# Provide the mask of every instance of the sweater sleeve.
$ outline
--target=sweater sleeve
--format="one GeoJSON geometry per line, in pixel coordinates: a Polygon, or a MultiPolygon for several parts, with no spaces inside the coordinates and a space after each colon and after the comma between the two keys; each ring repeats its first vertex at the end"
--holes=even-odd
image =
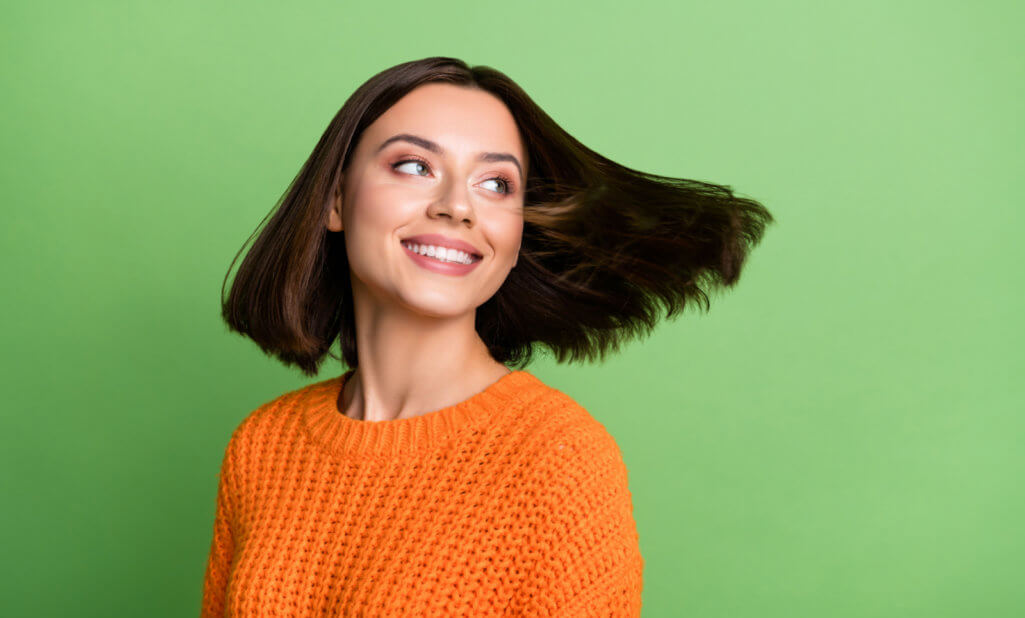
{"type": "Polygon", "coordinates": [[[234,452],[235,435],[234,434],[225,451],[219,476],[212,538],[204,578],[201,612],[201,618],[220,617],[224,615],[228,579],[235,547],[234,536],[234,514],[231,488],[233,484],[235,463],[234,452]]]}
{"type": "Polygon", "coordinates": [[[575,428],[553,441],[540,473],[542,480],[538,495],[541,508],[537,528],[537,561],[524,586],[523,614],[527,616],[568,617],[634,618],[640,615],[644,560],[641,554],[626,468],[619,449],[611,435],[596,421],[587,427],[575,428]]]}

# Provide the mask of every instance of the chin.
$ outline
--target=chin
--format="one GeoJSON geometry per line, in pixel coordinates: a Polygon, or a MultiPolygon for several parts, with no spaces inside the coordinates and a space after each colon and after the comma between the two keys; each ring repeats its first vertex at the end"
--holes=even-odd
{"type": "Polygon", "coordinates": [[[451,294],[444,295],[440,292],[408,296],[403,299],[404,303],[410,310],[425,316],[435,318],[454,318],[476,311],[477,306],[462,300],[454,300],[451,294]]]}

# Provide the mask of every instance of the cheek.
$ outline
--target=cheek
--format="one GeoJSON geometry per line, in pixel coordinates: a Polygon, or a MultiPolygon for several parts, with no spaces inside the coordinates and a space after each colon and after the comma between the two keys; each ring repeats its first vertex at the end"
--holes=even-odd
{"type": "Polygon", "coordinates": [[[344,227],[346,247],[350,265],[358,276],[367,274],[377,268],[378,261],[375,257],[382,251],[382,240],[387,234],[387,223],[382,216],[383,201],[379,193],[373,190],[366,190],[364,184],[362,189],[354,192],[349,198],[348,207],[344,209],[344,227]]]}
{"type": "Polygon", "coordinates": [[[353,229],[375,233],[389,231],[401,225],[408,219],[413,208],[413,202],[407,192],[403,192],[400,188],[384,184],[369,186],[365,185],[353,197],[353,208],[350,209],[349,218],[352,222],[353,229]]]}
{"type": "Polygon", "coordinates": [[[518,254],[522,240],[523,220],[521,215],[510,214],[500,221],[496,221],[490,230],[490,235],[496,247],[505,253],[508,259],[512,260],[518,254]]]}

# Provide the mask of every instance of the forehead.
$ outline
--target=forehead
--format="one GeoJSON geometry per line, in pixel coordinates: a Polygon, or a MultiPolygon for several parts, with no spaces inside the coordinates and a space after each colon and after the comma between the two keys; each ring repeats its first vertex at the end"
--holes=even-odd
{"type": "Polygon", "coordinates": [[[387,138],[399,133],[409,133],[438,142],[446,151],[471,154],[481,151],[501,151],[513,153],[523,161],[524,153],[515,119],[502,101],[487,91],[449,84],[430,83],[418,87],[408,93],[372,123],[364,132],[361,145],[374,149],[387,138]]]}

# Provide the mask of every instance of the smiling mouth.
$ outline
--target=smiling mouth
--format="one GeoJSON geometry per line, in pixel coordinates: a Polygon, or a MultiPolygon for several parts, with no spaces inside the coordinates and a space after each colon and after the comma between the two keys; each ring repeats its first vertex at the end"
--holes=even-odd
{"type": "Polygon", "coordinates": [[[471,264],[481,260],[482,256],[458,250],[450,249],[433,245],[412,243],[407,241],[402,241],[402,244],[407,250],[443,263],[471,264]]]}

